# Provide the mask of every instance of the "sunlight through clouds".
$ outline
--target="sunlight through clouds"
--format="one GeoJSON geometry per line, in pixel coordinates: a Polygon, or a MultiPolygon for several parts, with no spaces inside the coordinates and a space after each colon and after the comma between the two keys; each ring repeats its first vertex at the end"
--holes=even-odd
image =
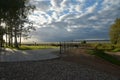
{"type": "Polygon", "coordinates": [[[119,12],[120,14],[120,8],[119,3],[120,5],[120,0],[31,0],[31,3],[36,6],[36,9],[33,14],[29,16],[29,20],[35,23],[33,24],[38,27],[36,32],[32,32],[31,35],[36,37],[33,37],[39,41],[62,41],[60,40],[66,41],[64,40],[85,39],[89,38],[91,39],[98,35],[98,38],[103,38],[101,39],[107,38],[107,39],[109,38],[108,31],[111,24],[115,19],[120,17],[119,12]]]}

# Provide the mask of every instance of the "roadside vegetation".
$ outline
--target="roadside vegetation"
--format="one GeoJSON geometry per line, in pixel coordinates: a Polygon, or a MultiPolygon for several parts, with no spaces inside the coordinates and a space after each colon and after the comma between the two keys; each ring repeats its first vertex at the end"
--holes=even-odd
{"type": "MultiPolygon", "coordinates": [[[[32,45],[33,46],[22,45],[19,47],[19,51],[20,50],[35,50],[46,49],[59,48],[58,46],[54,46],[50,45],[46,46],[45,45],[41,46],[42,45],[38,46],[32,45]]],[[[18,48],[12,47],[6,47],[9,48],[14,49],[18,49],[18,48]]]]}
{"type": "Polygon", "coordinates": [[[120,60],[117,58],[120,58],[120,56],[116,55],[113,55],[116,53],[118,53],[119,55],[120,49],[120,44],[118,43],[114,44],[110,42],[108,43],[92,42],[94,43],[85,43],[86,45],[90,47],[90,48],[85,47],[87,48],[85,48],[88,54],[93,55],[97,56],[95,57],[100,57],[101,59],[105,59],[104,60],[116,65],[120,66],[120,60]],[[109,54],[108,55],[109,52],[113,54],[109,54]]]}
{"type": "Polygon", "coordinates": [[[104,50],[96,49],[98,50],[93,49],[95,50],[88,50],[88,54],[94,55],[103,59],[107,61],[108,61],[113,64],[118,65],[120,66],[120,60],[119,60],[115,57],[111,55],[104,52],[104,50]]]}
{"type": "Polygon", "coordinates": [[[27,46],[23,45],[22,47],[21,45],[19,49],[22,50],[35,50],[44,49],[57,48],[59,47],[53,46],[27,46]]]}
{"type": "Polygon", "coordinates": [[[89,44],[91,47],[92,48],[105,51],[115,52],[119,52],[120,50],[120,44],[116,44],[106,43],[89,43],[89,44]]]}
{"type": "Polygon", "coordinates": [[[94,56],[99,57],[113,64],[120,66],[120,60],[116,57],[105,52],[112,52],[113,54],[117,52],[120,52],[120,44],[116,44],[106,43],[86,43],[88,44],[84,43],[90,47],[90,49],[88,49],[86,48],[88,54],[92,55],[96,55],[94,56]]]}

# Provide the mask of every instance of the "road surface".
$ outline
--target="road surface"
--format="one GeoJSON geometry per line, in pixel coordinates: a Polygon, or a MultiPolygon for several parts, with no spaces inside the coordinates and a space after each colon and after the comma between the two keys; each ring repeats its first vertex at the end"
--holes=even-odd
{"type": "Polygon", "coordinates": [[[6,49],[0,53],[0,62],[9,62],[24,61],[30,61],[39,60],[43,60],[56,58],[60,57],[58,55],[59,53],[59,51],[58,53],[59,49],[49,49],[35,50],[23,50],[25,51],[20,50],[16,50],[8,49],[9,48],[6,49]]]}

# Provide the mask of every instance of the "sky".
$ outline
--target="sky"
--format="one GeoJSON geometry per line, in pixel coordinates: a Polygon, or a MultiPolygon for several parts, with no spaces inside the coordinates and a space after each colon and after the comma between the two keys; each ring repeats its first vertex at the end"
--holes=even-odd
{"type": "Polygon", "coordinates": [[[30,34],[31,38],[25,41],[45,42],[49,42],[66,41],[83,39],[109,39],[109,33],[110,25],[113,24],[116,18],[120,18],[120,0],[31,0],[30,3],[36,6],[36,8],[32,14],[28,16],[29,20],[33,22],[33,25],[36,29],[36,31],[32,31],[30,34]]]}

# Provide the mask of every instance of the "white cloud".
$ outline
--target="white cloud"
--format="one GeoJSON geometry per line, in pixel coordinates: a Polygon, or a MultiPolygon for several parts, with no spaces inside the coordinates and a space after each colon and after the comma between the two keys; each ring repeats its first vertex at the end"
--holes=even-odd
{"type": "Polygon", "coordinates": [[[67,31],[70,32],[73,30],[69,28],[68,29],[67,27],[67,31]]]}
{"type": "Polygon", "coordinates": [[[80,5],[76,5],[75,8],[76,11],[78,12],[82,12],[83,5],[81,3],[80,5]]]}
{"type": "Polygon", "coordinates": [[[95,3],[95,4],[87,8],[87,13],[92,13],[96,10],[98,3],[95,3]]]}
{"type": "Polygon", "coordinates": [[[64,8],[67,7],[67,3],[66,5],[67,1],[68,0],[63,0],[60,5],[64,8]]]}
{"type": "Polygon", "coordinates": [[[95,16],[92,16],[87,19],[91,20],[95,20],[99,19],[95,16]]]}
{"type": "Polygon", "coordinates": [[[52,14],[52,18],[55,20],[59,19],[58,18],[58,16],[57,12],[53,12],[52,14]]]}
{"type": "Polygon", "coordinates": [[[37,2],[32,2],[36,5],[37,9],[34,13],[35,14],[31,15],[30,19],[36,23],[34,25],[39,27],[39,29],[32,35],[36,35],[36,39],[40,40],[41,41],[54,41],[65,40],[83,38],[95,38],[95,36],[97,36],[96,38],[108,38],[108,31],[110,26],[116,18],[120,18],[119,12],[120,14],[120,8],[119,3],[120,5],[120,0],[98,0],[100,1],[92,0],[91,4],[89,0],[34,0],[37,2]],[[89,4],[87,3],[85,2],[89,2],[89,4]],[[93,2],[95,3],[92,3],[93,2]]]}
{"type": "Polygon", "coordinates": [[[60,4],[62,0],[51,0],[51,5],[54,7],[60,7],[60,4]]]}

